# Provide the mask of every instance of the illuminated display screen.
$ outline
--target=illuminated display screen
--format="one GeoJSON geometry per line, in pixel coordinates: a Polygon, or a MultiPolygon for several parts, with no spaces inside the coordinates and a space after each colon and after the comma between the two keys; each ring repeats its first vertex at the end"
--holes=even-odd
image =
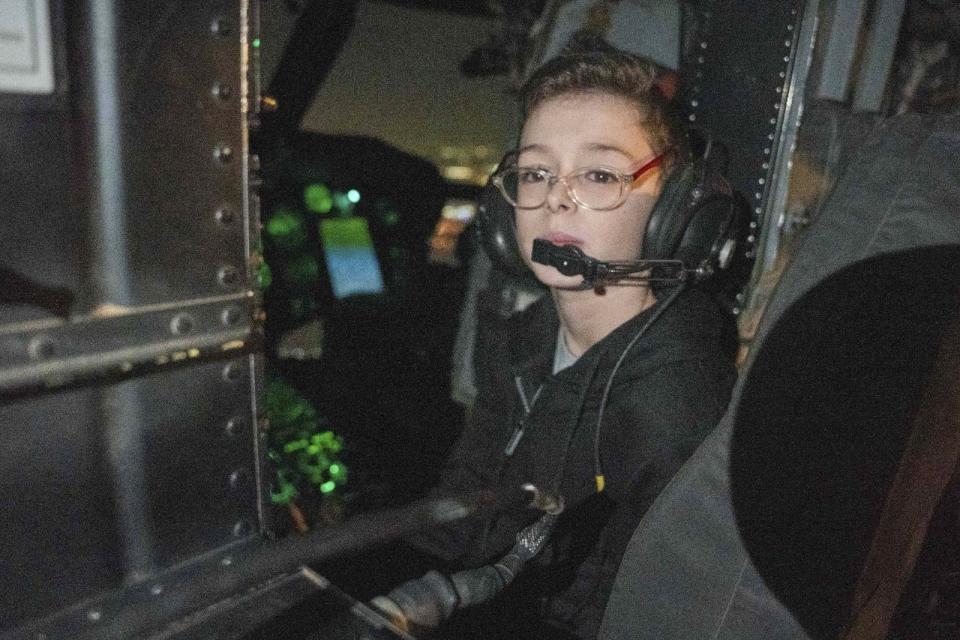
{"type": "Polygon", "coordinates": [[[323,245],[326,263],[334,295],[338,299],[356,295],[384,293],[384,283],[366,219],[358,217],[324,219],[320,223],[320,237],[323,245]]]}

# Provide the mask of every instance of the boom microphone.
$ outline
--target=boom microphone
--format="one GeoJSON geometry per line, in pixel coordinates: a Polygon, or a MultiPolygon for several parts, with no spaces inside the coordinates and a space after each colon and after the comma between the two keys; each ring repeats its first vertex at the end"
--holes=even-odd
{"type": "Polygon", "coordinates": [[[587,255],[575,245],[558,246],[544,239],[535,239],[533,243],[532,261],[553,267],[566,276],[582,275],[586,287],[625,284],[658,284],[664,286],[675,286],[692,278],[699,279],[710,275],[710,266],[703,265],[696,269],[687,269],[681,260],[601,261],[587,255]]]}

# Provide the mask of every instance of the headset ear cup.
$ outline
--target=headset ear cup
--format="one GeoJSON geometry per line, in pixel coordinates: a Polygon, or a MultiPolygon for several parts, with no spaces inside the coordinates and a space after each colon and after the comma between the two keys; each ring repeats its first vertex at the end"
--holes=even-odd
{"type": "Polygon", "coordinates": [[[666,179],[646,225],[641,258],[651,260],[659,260],[672,259],[688,222],[688,213],[684,204],[696,184],[696,168],[694,164],[686,163],[674,168],[666,179]]]}
{"type": "Polygon", "coordinates": [[[644,239],[644,259],[673,259],[682,261],[686,269],[697,269],[706,264],[711,271],[720,266],[720,255],[731,236],[737,211],[737,206],[729,183],[702,159],[676,167],[664,184],[661,194],[649,218],[644,239]]]}
{"type": "MultiPolygon", "coordinates": [[[[503,196],[490,179],[479,194],[477,215],[474,224],[479,242],[496,268],[505,273],[521,278],[534,277],[521,256],[516,235],[514,217],[514,208],[503,196]]],[[[514,152],[503,157],[497,170],[516,161],[514,152]]]]}

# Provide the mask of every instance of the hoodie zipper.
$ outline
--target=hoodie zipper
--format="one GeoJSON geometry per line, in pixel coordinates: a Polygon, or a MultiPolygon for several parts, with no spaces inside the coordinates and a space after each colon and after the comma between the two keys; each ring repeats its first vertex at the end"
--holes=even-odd
{"type": "Polygon", "coordinates": [[[504,454],[508,457],[513,455],[519,443],[524,436],[526,419],[530,414],[538,399],[543,388],[543,384],[540,384],[532,397],[528,401],[523,385],[522,380],[520,376],[515,376],[515,384],[524,410],[524,414],[521,418],[517,420],[513,433],[504,450],[504,454]]]}

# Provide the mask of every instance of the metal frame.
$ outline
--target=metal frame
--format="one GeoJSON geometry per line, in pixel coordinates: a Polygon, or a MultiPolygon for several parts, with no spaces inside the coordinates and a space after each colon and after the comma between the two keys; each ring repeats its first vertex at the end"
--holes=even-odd
{"type": "MultiPolygon", "coordinates": [[[[0,442],[0,485],[8,516],[0,526],[0,579],[6,592],[0,624],[2,638],[108,637],[112,618],[144,601],[155,607],[149,619],[126,620],[121,637],[134,637],[150,625],[165,624],[209,604],[204,593],[185,603],[178,596],[194,574],[212,563],[222,568],[237,550],[260,544],[261,533],[270,528],[263,446],[261,324],[260,298],[255,288],[259,241],[258,160],[249,153],[248,126],[256,126],[259,107],[259,57],[251,42],[258,31],[258,4],[249,0],[189,1],[89,0],[69,5],[53,0],[56,88],[54,96],[0,96],[0,122],[12,122],[11,132],[29,136],[21,159],[30,185],[17,197],[21,205],[45,190],[72,194],[48,214],[67,223],[62,237],[45,236],[33,219],[13,228],[5,263],[41,286],[64,287],[63,273],[79,286],[68,321],[31,308],[0,306],[0,442]],[[38,112],[46,124],[38,133],[24,122],[38,112]],[[42,148],[63,145],[52,166],[42,148]],[[32,512],[43,521],[42,531],[30,530],[32,512]],[[31,262],[23,247],[37,247],[31,262]]],[[[34,215],[8,204],[4,217],[34,215]]]]}

